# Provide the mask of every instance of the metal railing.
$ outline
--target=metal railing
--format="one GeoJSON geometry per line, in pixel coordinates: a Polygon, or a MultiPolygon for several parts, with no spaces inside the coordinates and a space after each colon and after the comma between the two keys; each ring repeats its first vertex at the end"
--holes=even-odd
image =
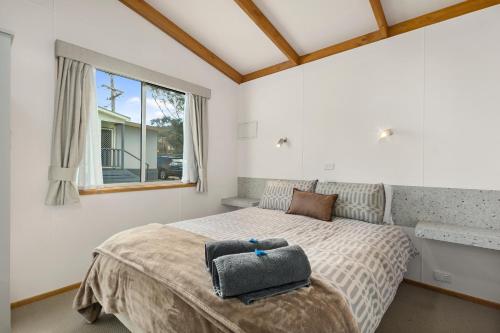
{"type": "Polygon", "coordinates": [[[113,168],[118,169],[122,168],[122,154],[121,149],[111,148],[101,148],[101,156],[102,166],[105,168],[113,168]]]}
{"type": "MultiPolygon", "coordinates": [[[[129,152],[129,151],[117,148],[101,148],[101,155],[102,167],[107,168],[120,169],[124,169],[124,154],[126,154],[140,162],[141,160],[140,158],[129,152]]],[[[146,169],[149,169],[150,164],[146,162],[146,169]]]]}

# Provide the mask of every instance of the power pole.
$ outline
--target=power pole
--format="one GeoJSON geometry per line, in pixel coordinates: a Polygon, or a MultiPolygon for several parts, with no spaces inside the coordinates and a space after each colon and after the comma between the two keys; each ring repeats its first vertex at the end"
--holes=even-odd
{"type": "Polygon", "coordinates": [[[110,83],[109,85],[105,85],[103,84],[102,86],[110,91],[110,96],[106,99],[111,102],[111,111],[115,113],[116,111],[116,98],[117,98],[124,93],[124,92],[114,87],[114,74],[108,73],[110,79],[110,83]]]}

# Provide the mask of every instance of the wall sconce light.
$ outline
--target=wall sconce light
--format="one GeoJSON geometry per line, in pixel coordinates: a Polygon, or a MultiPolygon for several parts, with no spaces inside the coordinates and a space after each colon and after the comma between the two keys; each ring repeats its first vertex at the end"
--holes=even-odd
{"type": "Polygon", "coordinates": [[[288,140],[285,136],[284,138],[281,138],[277,141],[276,146],[278,148],[279,148],[284,144],[288,142],[288,140]]]}
{"type": "Polygon", "coordinates": [[[393,129],[389,128],[382,130],[379,133],[379,140],[381,140],[393,135],[394,133],[393,129]]]}

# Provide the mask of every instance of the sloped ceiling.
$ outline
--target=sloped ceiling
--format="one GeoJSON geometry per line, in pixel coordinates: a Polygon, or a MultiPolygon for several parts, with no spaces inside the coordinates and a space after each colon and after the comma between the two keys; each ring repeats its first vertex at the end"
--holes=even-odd
{"type": "MultiPolygon", "coordinates": [[[[147,4],[166,17],[216,55],[224,62],[242,76],[230,77],[238,83],[297,65],[311,60],[310,54],[322,49],[359,37],[360,39],[339,48],[339,52],[391,36],[391,26],[459,3],[465,4],[465,10],[458,10],[459,14],[444,19],[447,19],[500,3],[493,0],[470,0],[466,1],[448,0],[253,0],[253,3],[292,47],[301,58],[300,62],[292,63],[236,2],[249,2],[244,0],[146,0],[147,4]],[[374,2],[380,2],[388,25],[389,33],[379,38],[376,34],[379,30],[372,6],[374,2]],[[367,35],[364,39],[359,36],[367,35]],[[272,66],[269,70],[264,68],[272,66]]],[[[143,0],[120,0],[124,3],[143,0]]],[[[421,26],[432,24],[424,22],[421,26]]]]}
{"type": "Polygon", "coordinates": [[[206,47],[216,54],[240,73],[248,73],[273,64],[282,62],[287,59],[264,34],[232,0],[148,0],[147,2],[179,26],[206,47]]]}
{"type": "Polygon", "coordinates": [[[377,30],[377,24],[369,1],[365,0],[309,0],[305,1],[297,0],[286,1],[280,0],[254,0],[256,4],[300,55],[306,54],[337,43],[377,30]]]}
{"type": "Polygon", "coordinates": [[[461,0],[383,0],[382,2],[385,14],[389,25],[391,25],[428,13],[453,5],[462,2],[461,0]]]}

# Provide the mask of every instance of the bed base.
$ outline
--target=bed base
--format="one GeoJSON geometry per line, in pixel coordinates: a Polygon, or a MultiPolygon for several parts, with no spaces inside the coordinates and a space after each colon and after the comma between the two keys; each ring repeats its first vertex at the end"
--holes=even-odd
{"type": "Polygon", "coordinates": [[[130,320],[129,316],[125,313],[120,313],[118,314],[114,314],[117,319],[130,331],[133,333],[146,333],[140,329],[130,320]]]}

